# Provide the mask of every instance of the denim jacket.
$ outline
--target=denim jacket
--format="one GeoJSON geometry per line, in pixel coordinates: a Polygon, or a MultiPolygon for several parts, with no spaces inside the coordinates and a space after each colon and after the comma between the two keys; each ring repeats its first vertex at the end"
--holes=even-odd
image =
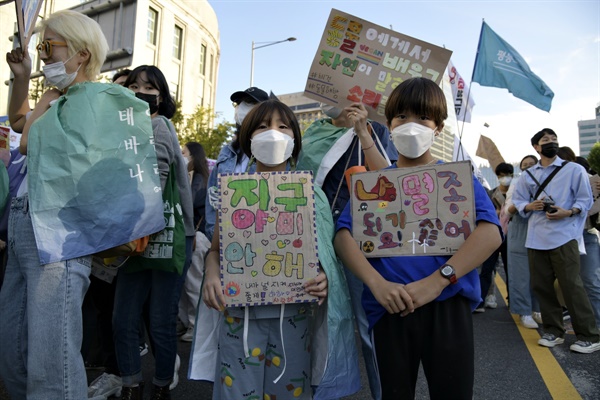
{"type": "MultiPolygon", "coordinates": [[[[218,186],[218,173],[230,173],[234,171],[237,163],[238,155],[241,150],[235,151],[230,142],[222,147],[221,151],[218,157],[215,165],[209,177],[207,188],[205,215],[205,233],[208,239],[212,241],[213,232],[216,219],[216,209],[211,205],[209,191],[215,191],[218,186]]],[[[253,164],[248,172],[254,173],[257,165],[253,164]]]]}

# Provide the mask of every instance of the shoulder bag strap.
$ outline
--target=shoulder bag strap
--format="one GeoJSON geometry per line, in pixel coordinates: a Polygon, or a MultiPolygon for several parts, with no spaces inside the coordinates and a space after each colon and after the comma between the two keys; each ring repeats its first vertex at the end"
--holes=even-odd
{"type": "Polygon", "coordinates": [[[540,184],[538,180],[533,176],[529,170],[525,170],[535,182],[538,186],[538,189],[533,198],[537,200],[538,197],[545,188],[553,178],[560,170],[562,167],[568,163],[568,161],[564,161],[562,165],[558,167],[540,184]]]}

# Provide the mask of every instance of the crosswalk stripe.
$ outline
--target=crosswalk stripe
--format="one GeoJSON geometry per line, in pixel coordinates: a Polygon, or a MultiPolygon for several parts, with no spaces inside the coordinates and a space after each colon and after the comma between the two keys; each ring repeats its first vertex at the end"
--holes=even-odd
{"type": "MultiPolygon", "coordinates": [[[[511,315],[517,326],[520,334],[549,392],[553,399],[564,399],[577,400],[582,398],[552,353],[549,348],[537,345],[540,336],[537,330],[523,327],[520,323],[519,316],[511,314],[511,315]]],[[[507,289],[505,283],[498,273],[496,275],[495,282],[503,301],[507,296],[507,289]]]]}

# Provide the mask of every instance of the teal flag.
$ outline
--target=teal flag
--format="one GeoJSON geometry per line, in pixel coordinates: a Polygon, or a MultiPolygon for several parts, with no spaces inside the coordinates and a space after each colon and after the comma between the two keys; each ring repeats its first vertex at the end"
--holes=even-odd
{"type": "Polygon", "coordinates": [[[484,21],[482,27],[473,74],[472,81],[477,82],[483,86],[505,88],[516,97],[521,99],[545,111],[549,111],[554,93],[537,75],[532,72],[527,64],[517,51],[493,31],[484,21]]]}
{"type": "Polygon", "coordinates": [[[128,90],[118,85],[88,82],[74,85],[51,106],[31,127],[28,140],[28,187],[30,211],[41,265],[92,254],[162,230],[165,226],[161,186],[153,140],[153,132],[147,103],[138,99],[128,90]]]}

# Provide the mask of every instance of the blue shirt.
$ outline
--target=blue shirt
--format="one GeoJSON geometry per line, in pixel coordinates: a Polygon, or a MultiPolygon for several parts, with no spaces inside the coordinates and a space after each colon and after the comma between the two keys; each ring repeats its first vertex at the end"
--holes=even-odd
{"type": "MultiPolygon", "coordinates": [[[[569,162],[555,175],[538,198],[551,197],[554,201],[556,206],[566,209],[577,208],[581,210],[580,214],[570,217],[554,220],[547,219],[545,212],[539,211],[525,212],[525,206],[535,200],[533,197],[537,191],[538,185],[527,172],[522,173],[521,177],[517,183],[512,199],[513,203],[522,216],[528,219],[528,232],[525,247],[538,250],[548,250],[555,249],[569,242],[582,236],[586,215],[592,204],[592,192],[588,176],[583,167],[573,162],[569,162]]],[[[541,185],[554,169],[561,166],[564,161],[557,156],[550,165],[544,167],[539,163],[528,169],[541,185]]]]}
{"type": "MultiPolygon", "coordinates": [[[[387,281],[406,284],[420,280],[432,274],[446,262],[451,256],[400,256],[394,257],[368,258],[371,264],[387,281]]],[[[477,271],[473,270],[466,275],[460,278],[456,284],[447,286],[434,301],[442,301],[457,295],[462,295],[470,301],[473,311],[481,301],[481,292],[479,278],[477,271]]],[[[487,193],[474,175],[473,178],[476,218],[476,223],[483,221],[492,223],[500,227],[495,209],[487,193]]],[[[376,299],[368,287],[364,285],[362,301],[369,323],[369,331],[375,324],[387,311],[376,299]]],[[[348,228],[352,233],[352,218],[349,201],[337,222],[336,229],[348,228]]]]}

